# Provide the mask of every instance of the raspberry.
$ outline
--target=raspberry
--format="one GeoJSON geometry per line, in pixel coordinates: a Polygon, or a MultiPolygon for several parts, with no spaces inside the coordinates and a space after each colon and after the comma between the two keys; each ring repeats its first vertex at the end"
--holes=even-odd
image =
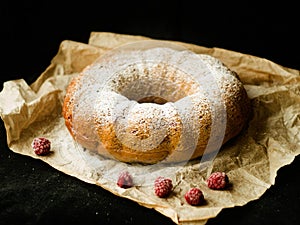
{"type": "Polygon", "coordinates": [[[125,172],[121,172],[118,178],[117,185],[122,188],[129,188],[133,186],[133,180],[131,176],[128,171],[123,171],[125,172]]]}
{"type": "Polygon", "coordinates": [[[154,191],[157,196],[161,198],[167,197],[170,193],[171,192],[173,187],[172,180],[167,178],[161,177],[161,176],[157,178],[156,179],[154,183],[154,191]]]}
{"type": "Polygon", "coordinates": [[[51,146],[51,142],[46,138],[42,137],[37,137],[39,138],[34,138],[31,145],[33,149],[35,154],[41,156],[46,155],[50,153],[51,146]]]}
{"type": "Polygon", "coordinates": [[[193,205],[199,205],[203,203],[204,201],[204,196],[202,191],[198,188],[194,188],[196,187],[189,189],[187,193],[186,191],[185,198],[188,204],[193,205]]]}
{"type": "Polygon", "coordinates": [[[229,182],[229,179],[225,172],[215,172],[211,174],[207,180],[207,186],[212,189],[220,190],[221,189],[225,189],[229,182]]]}

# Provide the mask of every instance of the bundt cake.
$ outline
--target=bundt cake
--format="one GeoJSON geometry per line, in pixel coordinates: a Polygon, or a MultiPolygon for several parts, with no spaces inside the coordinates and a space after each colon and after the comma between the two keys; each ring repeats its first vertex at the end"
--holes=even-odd
{"type": "Polygon", "coordinates": [[[178,49],[165,45],[152,45],[141,48],[137,45],[131,44],[130,47],[121,47],[113,50],[101,57],[82,71],[79,75],[72,80],[67,90],[63,105],[63,115],[65,119],[65,124],[76,142],[85,148],[96,152],[105,157],[112,158],[124,162],[135,162],[149,164],[161,162],[174,162],[187,161],[201,156],[205,153],[219,150],[223,144],[240,133],[247,123],[250,113],[250,103],[245,89],[237,74],[224,65],[221,61],[209,55],[203,54],[197,54],[185,49],[178,49]]]}

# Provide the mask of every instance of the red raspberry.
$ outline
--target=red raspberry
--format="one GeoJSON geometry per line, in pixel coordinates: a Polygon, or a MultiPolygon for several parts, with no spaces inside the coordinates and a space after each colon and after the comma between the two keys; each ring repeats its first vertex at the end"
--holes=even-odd
{"type": "Polygon", "coordinates": [[[225,172],[215,172],[211,174],[207,180],[207,186],[212,189],[225,189],[229,182],[229,179],[225,172]]]}
{"type": "Polygon", "coordinates": [[[41,156],[46,155],[50,153],[51,146],[51,142],[46,138],[42,137],[37,137],[39,138],[34,138],[32,143],[31,145],[33,149],[35,154],[41,156]]]}
{"type": "Polygon", "coordinates": [[[129,188],[133,186],[133,180],[131,176],[128,171],[123,171],[125,172],[121,172],[118,178],[117,185],[122,188],[129,188]]]}
{"type": "Polygon", "coordinates": [[[199,205],[203,203],[204,201],[204,196],[202,191],[198,188],[194,188],[196,187],[192,188],[185,194],[185,198],[188,204],[193,205],[199,205]]]}
{"type": "Polygon", "coordinates": [[[173,187],[172,180],[167,178],[161,177],[161,176],[157,178],[156,179],[154,182],[154,191],[157,196],[161,198],[167,197],[170,193],[171,192],[173,187]]]}

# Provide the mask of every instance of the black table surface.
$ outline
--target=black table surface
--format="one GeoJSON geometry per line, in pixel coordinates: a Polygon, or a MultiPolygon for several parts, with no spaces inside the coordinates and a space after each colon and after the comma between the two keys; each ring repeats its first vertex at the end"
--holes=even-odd
{"type": "MultiPolygon", "coordinates": [[[[153,1],[133,1],[116,3],[89,1],[80,2],[66,1],[25,1],[17,4],[13,1],[1,3],[1,61],[0,91],[5,81],[24,78],[29,85],[44,71],[57,51],[60,43],[66,39],[87,43],[91,31],[99,31],[148,36],[154,38],[188,42],[207,47],[217,47],[265,58],[283,66],[300,70],[299,21],[296,3],[285,2],[268,4],[263,2],[247,1],[235,5],[224,2],[218,3],[214,2],[208,3],[188,1],[153,1]]],[[[94,224],[174,224],[171,220],[152,209],[145,208],[132,201],[118,197],[96,185],[91,185],[56,170],[39,160],[14,153],[7,147],[5,127],[0,119],[0,225],[23,224],[94,224]]],[[[296,225],[300,224],[300,191],[299,186],[300,158],[296,157],[292,164],[282,167],[278,172],[275,183],[259,199],[242,206],[222,210],[218,217],[208,220],[207,225],[227,224],[252,225],[265,224],[296,225]]]]}

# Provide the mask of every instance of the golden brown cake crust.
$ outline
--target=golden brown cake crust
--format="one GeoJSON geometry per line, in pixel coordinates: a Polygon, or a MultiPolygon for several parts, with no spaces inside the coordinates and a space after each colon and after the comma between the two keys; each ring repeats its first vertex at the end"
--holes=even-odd
{"type": "MultiPolygon", "coordinates": [[[[196,91],[194,81],[186,79],[187,77],[173,68],[168,68],[164,65],[150,65],[141,72],[140,65],[139,65],[118,75],[111,83],[120,83],[115,87],[115,92],[111,92],[105,93],[106,98],[98,99],[91,99],[92,103],[87,100],[88,108],[94,108],[96,112],[91,112],[91,115],[77,113],[74,121],[74,112],[80,111],[82,106],[77,107],[76,98],[77,94],[81,89],[86,88],[82,83],[87,76],[85,70],[71,81],[67,90],[63,105],[63,114],[66,126],[76,141],[84,147],[93,151],[97,151],[100,155],[125,162],[135,162],[151,164],[166,160],[166,162],[175,162],[186,160],[194,159],[203,155],[212,134],[212,109],[209,100],[196,91]],[[170,80],[175,83],[175,87],[170,88],[170,93],[163,98],[155,96],[150,96],[137,99],[131,89],[126,90],[122,87],[128,87],[127,82],[134,82],[142,77],[148,81],[155,74],[160,74],[155,79],[160,79],[157,84],[166,82],[170,80]],[[183,118],[176,112],[174,104],[184,98],[186,96],[193,100],[191,112],[195,112],[192,123],[196,124],[198,137],[197,142],[192,152],[185,152],[186,144],[182,139],[184,132],[191,132],[184,127],[185,120],[189,120],[191,118],[183,118]],[[122,102],[125,94],[131,101],[135,101],[133,119],[126,122],[126,126],[122,127],[114,122],[116,120],[110,120],[110,111],[104,110],[112,110],[106,105],[109,105],[109,98],[113,96],[122,102]],[[135,146],[134,140],[142,141],[147,140],[153,131],[154,121],[158,117],[168,124],[167,128],[167,133],[162,141],[157,146],[155,143],[153,148],[141,149],[135,146]],[[133,139],[127,140],[119,134],[122,129],[131,135],[133,139]],[[164,113],[158,113],[152,118],[147,110],[160,111],[164,113]],[[167,119],[161,116],[166,114],[165,110],[169,116],[167,119]],[[175,95],[173,100],[167,99],[175,95]],[[181,90],[177,92],[179,86],[181,90]]],[[[218,81],[222,94],[221,98],[226,110],[226,127],[222,143],[223,144],[240,133],[247,123],[250,115],[250,101],[244,88],[236,73],[232,71],[219,61],[211,56],[203,56],[203,60],[211,69],[222,75],[218,81]]],[[[169,88],[164,85],[164,87],[156,87],[155,85],[150,88],[169,88]]],[[[140,88],[142,91],[146,86],[140,88]]],[[[122,115],[117,115],[117,117],[122,117],[122,115]]]]}

